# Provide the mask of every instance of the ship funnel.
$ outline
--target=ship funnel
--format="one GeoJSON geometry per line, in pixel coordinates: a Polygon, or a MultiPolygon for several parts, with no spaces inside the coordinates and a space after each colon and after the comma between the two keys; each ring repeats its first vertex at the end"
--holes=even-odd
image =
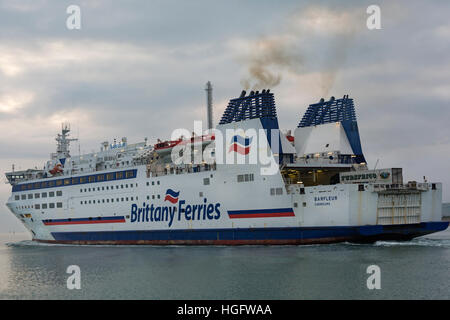
{"type": "Polygon", "coordinates": [[[318,126],[330,123],[335,123],[340,122],[345,132],[355,157],[355,163],[366,163],[362,150],[353,99],[349,98],[346,94],[343,99],[336,99],[333,95],[328,102],[322,98],[319,103],[311,104],[306,111],[301,121],[298,126],[298,128],[318,126]]]}

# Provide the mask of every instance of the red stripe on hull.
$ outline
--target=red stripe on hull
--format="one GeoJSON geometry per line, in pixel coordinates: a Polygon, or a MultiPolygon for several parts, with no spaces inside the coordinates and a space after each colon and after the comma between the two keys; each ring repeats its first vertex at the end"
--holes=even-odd
{"type": "Polygon", "coordinates": [[[45,240],[32,239],[34,241],[42,243],[59,244],[82,245],[195,245],[199,246],[206,245],[235,245],[233,246],[242,245],[299,245],[322,244],[336,243],[355,240],[353,237],[332,237],[328,238],[308,239],[286,239],[278,240],[274,239],[270,240],[129,240],[107,241],[67,241],[45,240]]]}
{"type": "Polygon", "coordinates": [[[126,222],[125,219],[121,219],[117,220],[102,220],[82,221],[77,221],[57,222],[46,222],[43,224],[47,226],[52,225],[71,225],[88,224],[92,224],[111,223],[122,223],[126,222]]]}
{"type": "Polygon", "coordinates": [[[229,216],[231,219],[242,218],[259,218],[278,217],[288,217],[295,216],[294,212],[285,212],[281,213],[269,213],[249,214],[229,214],[229,216]]]}

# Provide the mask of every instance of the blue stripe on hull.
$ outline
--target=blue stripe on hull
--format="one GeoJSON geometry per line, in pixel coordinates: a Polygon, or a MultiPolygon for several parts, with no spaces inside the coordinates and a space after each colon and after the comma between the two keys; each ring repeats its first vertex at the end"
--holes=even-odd
{"type": "Polygon", "coordinates": [[[381,226],[323,227],[269,228],[247,229],[216,229],[184,230],[108,231],[86,232],[52,232],[55,241],[47,241],[49,242],[96,244],[102,243],[131,244],[256,244],[291,244],[314,243],[328,243],[345,241],[372,242],[378,240],[404,240],[423,235],[444,230],[448,227],[449,222],[428,222],[418,224],[381,226]]]}

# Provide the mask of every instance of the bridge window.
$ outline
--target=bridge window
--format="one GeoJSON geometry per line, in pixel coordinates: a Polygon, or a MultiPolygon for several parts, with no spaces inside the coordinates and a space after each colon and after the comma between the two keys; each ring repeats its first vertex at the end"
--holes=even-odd
{"type": "Polygon", "coordinates": [[[49,206],[50,209],[54,209],[55,208],[55,204],[54,203],[50,203],[49,206]]]}
{"type": "Polygon", "coordinates": [[[62,196],[62,191],[57,191],[56,194],[58,196],[62,196]]]}
{"type": "Polygon", "coordinates": [[[18,200],[20,200],[20,196],[16,195],[15,198],[16,202],[18,200]]]}
{"type": "Polygon", "coordinates": [[[28,194],[28,199],[33,199],[33,194],[28,194]]]}
{"type": "Polygon", "coordinates": [[[49,197],[54,197],[55,196],[55,192],[49,192],[49,197]]]}
{"type": "Polygon", "coordinates": [[[46,204],[42,204],[42,209],[47,209],[48,205],[45,203],[46,204]]]}
{"type": "Polygon", "coordinates": [[[42,198],[47,198],[47,193],[45,192],[43,193],[42,194],[42,198]]]}
{"type": "Polygon", "coordinates": [[[127,171],[126,174],[126,178],[133,178],[134,174],[133,171],[127,171]]]}
{"type": "Polygon", "coordinates": [[[57,208],[62,208],[63,206],[61,202],[58,202],[57,204],[57,208]]]}
{"type": "Polygon", "coordinates": [[[36,204],[35,207],[36,210],[39,210],[40,208],[40,204],[36,204]]]}

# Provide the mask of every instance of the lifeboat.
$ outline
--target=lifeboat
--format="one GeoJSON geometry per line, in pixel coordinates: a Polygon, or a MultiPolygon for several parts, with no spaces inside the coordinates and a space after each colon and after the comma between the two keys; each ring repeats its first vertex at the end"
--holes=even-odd
{"type": "Polygon", "coordinates": [[[63,171],[62,165],[60,164],[56,164],[54,168],[48,171],[51,175],[55,175],[59,173],[62,173],[63,171]]]}
{"type": "Polygon", "coordinates": [[[188,139],[181,139],[161,142],[161,141],[154,145],[154,151],[161,155],[164,154],[170,153],[175,146],[180,145],[187,145],[185,146],[194,145],[201,145],[203,146],[210,143],[210,142],[215,140],[215,136],[213,135],[204,135],[202,136],[195,136],[188,139]]]}

